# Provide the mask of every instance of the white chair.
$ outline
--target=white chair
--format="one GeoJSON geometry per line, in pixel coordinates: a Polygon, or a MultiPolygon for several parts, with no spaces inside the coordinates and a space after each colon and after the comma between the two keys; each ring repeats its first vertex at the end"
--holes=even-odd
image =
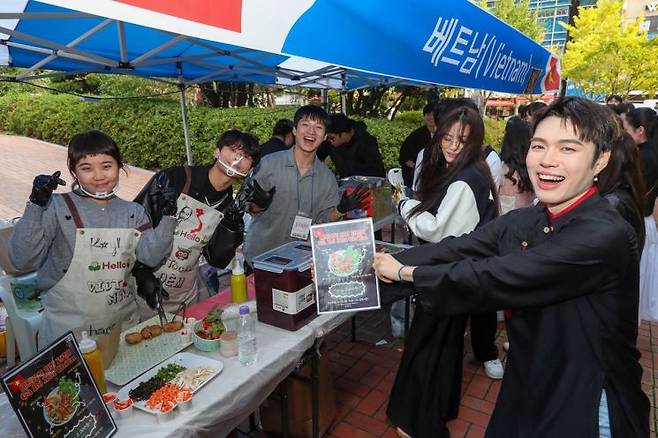
{"type": "Polygon", "coordinates": [[[36,278],[36,273],[32,272],[27,274],[15,277],[14,276],[6,275],[0,277],[0,298],[3,302],[7,311],[8,317],[6,325],[7,363],[8,367],[15,366],[15,355],[14,342],[18,347],[18,351],[23,361],[29,359],[37,353],[38,347],[36,338],[41,321],[42,312],[34,311],[27,311],[18,309],[12,289],[12,284],[33,283],[36,278]]]}

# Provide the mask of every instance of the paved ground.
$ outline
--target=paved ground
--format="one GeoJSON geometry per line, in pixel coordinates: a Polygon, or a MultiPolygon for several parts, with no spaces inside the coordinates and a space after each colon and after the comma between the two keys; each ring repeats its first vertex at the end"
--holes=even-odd
{"type": "MultiPolygon", "coordinates": [[[[327,435],[334,438],[384,437],[396,436],[385,414],[387,400],[402,353],[403,343],[391,337],[388,308],[358,315],[357,343],[351,343],[348,324],[329,336],[327,341],[336,395],[338,414],[327,435]],[[374,344],[383,339],[388,342],[378,347],[374,344]]],[[[48,173],[60,169],[70,184],[70,177],[66,171],[66,149],[28,138],[0,135],[0,218],[10,218],[21,214],[30,191],[32,178],[37,174],[48,173]]],[[[485,376],[481,367],[473,361],[470,349],[470,340],[465,338],[466,347],[462,388],[463,394],[459,417],[448,424],[453,438],[473,438],[483,436],[498,395],[500,383],[489,379],[485,376]]],[[[641,362],[644,368],[643,387],[655,407],[658,360],[658,324],[644,323],[640,326],[638,347],[642,353],[641,362]]],[[[120,195],[126,199],[132,199],[152,173],[139,169],[130,169],[128,177],[122,179],[120,195]]],[[[504,326],[500,323],[497,341],[500,350],[506,338],[504,326]]],[[[654,409],[651,420],[652,437],[655,437],[656,417],[654,409]]]]}
{"type": "MultiPolygon", "coordinates": [[[[51,174],[58,169],[62,172],[62,177],[69,187],[73,179],[67,169],[67,148],[48,143],[23,137],[0,135],[0,219],[9,219],[22,215],[27,200],[31,191],[33,178],[40,174],[51,174]]],[[[121,171],[119,195],[125,199],[132,199],[151,176],[152,172],[127,165],[127,175],[121,171]]]]}

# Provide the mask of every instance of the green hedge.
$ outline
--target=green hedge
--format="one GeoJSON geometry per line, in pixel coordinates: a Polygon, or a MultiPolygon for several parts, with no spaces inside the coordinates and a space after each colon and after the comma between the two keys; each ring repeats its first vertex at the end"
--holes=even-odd
{"type": "MultiPolygon", "coordinates": [[[[84,101],[71,95],[12,93],[0,97],[0,130],[65,145],[73,134],[83,130],[96,129],[106,132],[114,138],[120,146],[127,162],[143,168],[156,169],[183,163],[186,158],[179,103],[169,100],[106,100],[99,102],[84,101]]],[[[205,107],[191,107],[189,113],[190,133],[195,163],[208,163],[212,161],[212,155],[217,136],[227,129],[238,129],[253,133],[262,143],[269,138],[273,124],[282,117],[292,118],[294,107],[217,109],[205,107]]],[[[378,138],[386,168],[397,167],[399,147],[405,137],[421,123],[422,117],[419,112],[405,113],[392,122],[385,119],[365,119],[370,132],[378,138]]],[[[500,144],[503,126],[500,122],[486,120],[488,142],[495,146],[500,144]]]]}

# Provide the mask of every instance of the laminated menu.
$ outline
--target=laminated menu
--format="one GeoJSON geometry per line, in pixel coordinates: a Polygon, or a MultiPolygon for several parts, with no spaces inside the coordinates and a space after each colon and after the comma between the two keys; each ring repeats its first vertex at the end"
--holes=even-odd
{"type": "Polygon", "coordinates": [[[73,334],[69,332],[27,361],[3,375],[2,384],[10,402],[28,436],[33,437],[100,438],[111,437],[118,429],[110,414],[79,350],[73,334]]]}
{"type": "Polygon", "coordinates": [[[375,246],[374,242],[372,218],[360,219],[311,226],[311,241],[313,253],[317,309],[319,314],[337,312],[366,310],[380,308],[380,298],[378,281],[372,266],[374,260],[375,246]]]}

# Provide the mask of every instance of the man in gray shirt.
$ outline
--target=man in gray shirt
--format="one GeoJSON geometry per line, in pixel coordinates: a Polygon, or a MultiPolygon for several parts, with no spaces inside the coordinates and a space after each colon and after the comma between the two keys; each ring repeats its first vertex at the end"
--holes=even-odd
{"type": "Polygon", "coordinates": [[[250,209],[253,219],[247,233],[244,246],[245,259],[251,264],[253,258],[269,250],[296,239],[307,241],[310,223],[315,224],[336,221],[349,211],[362,206],[365,196],[365,191],[356,191],[349,195],[339,196],[337,183],[334,175],[316,156],[316,151],[326,138],[328,115],[321,107],[308,105],[302,107],[295,112],[293,134],[296,142],[289,150],[277,152],[264,157],[254,172],[253,177],[264,190],[275,189],[271,204],[267,210],[260,210],[252,205],[250,209]]]}

